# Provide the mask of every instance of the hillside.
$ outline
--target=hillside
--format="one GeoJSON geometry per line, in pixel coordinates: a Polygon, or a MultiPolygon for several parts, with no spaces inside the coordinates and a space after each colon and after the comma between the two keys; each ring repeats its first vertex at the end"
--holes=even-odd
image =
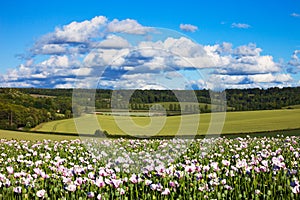
{"type": "MultiPolygon", "coordinates": [[[[84,116],[75,120],[74,119],[70,119],[55,121],[42,124],[34,129],[36,131],[50,132],[77,133],[76,125],[82,133],[93,134],[98,129],[104,130],[111,134],[126,135],[144,135],[148,132],[151,133],[155,130],[158,130],[157,134],[161,136],[170,136],[175,135],[180,132],[180,135],[188,135],[193,134],[196,129],[197,134],[203,135],[207,134],[211,121],[211,113],[204,113],[206,114],[176,116],[164,117],[166,116],[148,117],[130,117],[106,115],[84,116]],[[93,123],[94,117],[98,120],[99,126],[93,123]],[[195,121],[200,123],[195,125],[195,121]],[[180,125],[182,129],[179,131],[179,130],[180,125]]],[[[222,134],[242,133],[263,132],[278,130],[296,129],[300,128],[299,120],[300,116],[300,109],[283,109],[281,110],[249,111],[227,112],[224,124],[218,124],[223,122],[222,120],[215,122],[219,125],[223,126],[222,134]]],[[[214,117],[218,118],[218,116],[225,117],[222,113],[216,113],[214,117]]],[[[210,132],[209,134],[214,134],[214,132],[210,132]]]]}

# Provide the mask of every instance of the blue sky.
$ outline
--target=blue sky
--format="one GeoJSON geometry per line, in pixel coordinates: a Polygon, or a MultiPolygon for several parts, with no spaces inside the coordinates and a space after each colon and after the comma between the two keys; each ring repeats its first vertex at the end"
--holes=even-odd
{"type": "MultiPolygon", "coordinates": [[[[260,87],[283,86],[294,86],[299,85],[299,79],[300,63],[297,50],[300,50],[300,1],[296,0],[278,1],[260,1],[256,0],[246,1],[241,0],[229,1],[188,1],[173,2],[165,1],[85,1],[49,1],[47,2],[30,1],[1,1],[0,6],[0,76],[2,86],[67,87],[75,86],[65,78],[74,78],[75,74],[62,73],[64,66],[65,70],[82,68],[78,62],[88,57],[95,49],[90,50],[80,54],[76,53],[77,61],[72,60],[75,55],[66,52],[46,53],[31,53],[42,45],[52,44],[53,38],[49,40],[50,34],[54,37],[56,29],[60,29],[73,22],[79,23],[86,20],[90,21],[98,16],[105,16],[107,25],[115,19],[119,21],[129,19],[133,20],[142,27],[159,27],[178,31],[191,40],[201,45],[207,54],[212,54],[211,59],[216,59],[217,53],[222,62],[213,61],[217,66],[210,65],[204,71],[209,74],[210,81],[216,78],[228,87],[260,87]],[[66,65],[57,66],[60,70],[54,70],[54,59],[61,60],[67,57],[72,66],[66,65]],[[52,82],[58,77],[52,76],[42,76],[43,71],[51,68],[52,72],[57,71],[60,82],[52,82]],[[224,48],[224,42],[231,45],[230,51],[219,52],[210,48],[224,48]],[[252,51],[257,53],[244,55],[244,51],[252,51]],[[244,66],[245,62],[250,62],[253,64],[244,66]],[[253,62],[262,64],[254,66],[253,62]],[[250,70],[240,70],[246,67],[250,70]],[[51,57],[53,63],[48,62],[51,57]],[[49,36],[47,41],[43,38],[49,36]],[[266,64],[268,58],[270,62],[266,64]]],[[[124,66],[119,66],[118,70],[110,68],[106,69],[106,74],[123,74],[133,76],[133,70],[124,70],[124,66]]],[[[175,72],[185,76],[191,72],[186,66],[178,65],[172,68],[175,72]]],[[[200,87],[208,87],[209,83],[204,84],[194,76],[190,82],[200,87]]],[[[100,39],[104,40],[113,35],[118,35],[116,28],[100,39]]],[[[182,37],[177,34],[166,33],[166,36],[177,38],[182,37]]],[[[63,41],[65,45],[70,50],[70,41],[63,41]]],[[[110,82],[102,84],[116,85],[111,77],[110,82]]],[[[133,34],[129,34],[122,39],[129,40],[133,34]]],[[[146,75],[153,73],[143,69],[146,75]]],[[[148,82],[143,82],[140,87],[144,87],[148,82]]],[[[203,66],[195,66],[198,70],[200,67],[203,71],[203,66]]],[[[99,40],[99,34],[96,38],[87,38],[99,40]]],[[[170,69],[164,71],[170,74],[170,69]]],[[[133,21],[126,21],[129,25],[133,21]]],[[[138,41],[143,42],[139,37],[138,41]]],[[[110,77],[105,77],[106,81],[110,77]]]]}

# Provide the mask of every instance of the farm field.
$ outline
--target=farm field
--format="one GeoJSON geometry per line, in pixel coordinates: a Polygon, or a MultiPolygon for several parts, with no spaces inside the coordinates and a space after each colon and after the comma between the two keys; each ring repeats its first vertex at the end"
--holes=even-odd
{"type": "MultiPolygon", "coordinates": [[[[300,128],[299,118],[300,120],[300,109],[284,109],[280,110],[253,111],[233,112],[227,112],[222,134],[237,133],[246,133],[279,130],[300,128]]],[[[198,134],[206,134],[211,120],[211,114],[203,114],[199,115],[195,115],[173,116],[167,117],[165,125],[163,126],[158,135],[173,135],[177,133],[182,116],[185,122],[185,130],[180,134],[189,134],[189,127],[193,127],[193,123],[195,122],[195,117],[199,118],[200,122],[197,131],[198,134]]],[[[131,117],[131,118],[120,116],[97,115],[97,120],[98,120],[102,130],[106,130],[109,134],[125,134],[124,131],[117,126],[115,119],[122,122],[122,124],[128,124],[128,127],[124,127],[135,131],[134,127],[130,126],[130,120],[132,119],[137,125],[146,127],[152,120],[148,117],[131,117]]],[[[77,133],[75,123],[73,119],[68,119],[66,120],[54,121],[42,124],[34,129],[35,130],[49,132],[54,132],[77,133]]],[[[86,127],[92,127],[88,117],[84,117],[78,121],[83,124],[86,124],[86,127]]],[[[157,121],[162,121],[165,117],[154,117],[157,121]]],[[[91,134],[90,128],[86,130],[91,134]]],[[[217,113],[216,116],[223,114],[221,113],[217,113]]],[[[156,123],[153,127],[158,129],[160,127],[155,127],[156,123]]],[[[156,126],[160,125],[158,122],[156,126]]]]}
{"type": "Polygon", "coordinates": [[[36,142],[9,140],[1,139],[0,146],[1,151],[0,158],[2,165],[0,173],[0,199],[115,199],[172,199],[284,199],[288,200],[299,199],[300,191],[298,164],[299,160],[300,142],[299,137],[286,137],[281,136],[269,138],[244,138],[228,139],[224,138],[210,139],[199,139],[192,141],[179,139],[175,140],[126,140],[122,139],[97,141],[89,140],[84,142],[80,140],[63,141],[59,142],[46,140],[36,142]]]}
{"type": "Polygon", "coordinates": [[[56,141],[67,140],[77,139],[80,138],[75,136],[71,136],[65,135],[67,136],[61,135],[43,134],[33,133],[17,131],[4,130],[0,130],[0,137],[1,139],[5,139],[12,140],[10,139],[21,140],[40,140],[40,141],[45,139],[48,140],[58,140],[56,141]]]}

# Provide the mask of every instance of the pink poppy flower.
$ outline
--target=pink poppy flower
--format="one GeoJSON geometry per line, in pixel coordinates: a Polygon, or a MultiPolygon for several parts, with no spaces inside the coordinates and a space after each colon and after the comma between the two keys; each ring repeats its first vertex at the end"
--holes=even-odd
{"type": "Polygon", "coordinates": [[[19,193],[18,194],[22,193],[22,187],[18,186],[19,187],[16,187],[13,189],[15,193],[19,193]]]}
{"type": "Polygon", "coordinates": [[[46,193],[47,192],[43,189],[36,192],[37,197],[41,198],[45,198],[44,197],[46,193]]]}
{"type": "Polygon", "coordinates": [[[72,184],[70,184],[66,187],[66,191],[67,190],[71,192],[77,191],[76,190],[76,185],[72,184]]]}
{"type": "Polygon", "coordinates": [[[223,165],[228,167],[230,165],[230,161],[226,160],[222,160],[222,163],[223,165]]]}
{"type": "Polygon", "coordinates": [[[164,188],[166,189],[160,194],[165,195],[169,195],[170,194],[170,190],[168,188],[164,188]]]}
{"type": "Polygon", "coordinates": [[[14,171],[13,167],[9,166],[7,167],[6,168],[9,174],[13,174],[14,172],[14,171]]]}

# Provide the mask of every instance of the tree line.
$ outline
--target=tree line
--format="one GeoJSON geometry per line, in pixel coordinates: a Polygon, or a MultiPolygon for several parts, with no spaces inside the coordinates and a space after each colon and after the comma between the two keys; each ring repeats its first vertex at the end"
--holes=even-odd
{"type": "Polygon", "coordinates": [[[0,128],[7,129],[29,129],[36,126],[41,123],[60,119],[64,119],[72,117],[72,110],[71,97],[61,96],[34,96],[24,92],[23,89],[7,88],[0,88],[0,128]]]}

